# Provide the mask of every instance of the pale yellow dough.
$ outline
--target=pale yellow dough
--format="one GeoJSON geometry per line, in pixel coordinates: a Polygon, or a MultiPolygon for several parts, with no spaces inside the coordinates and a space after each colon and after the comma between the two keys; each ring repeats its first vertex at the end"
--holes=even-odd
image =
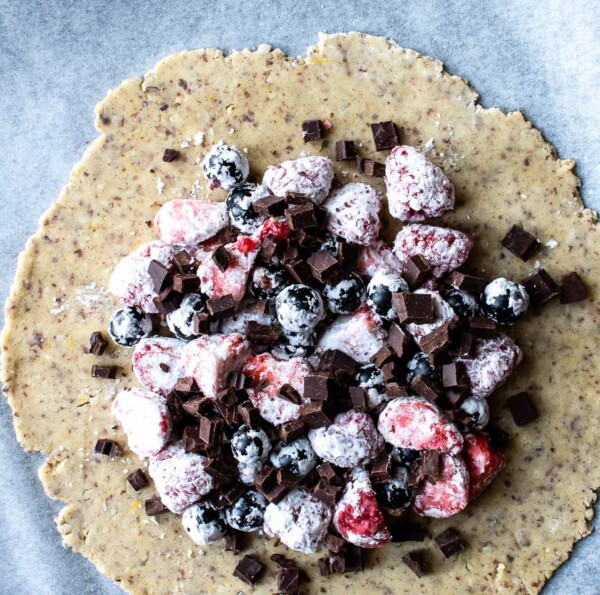
{"type": "MultiPolygon", "coordinates": [[[[600,279],[599,232],[592,213],[582,207],[572,160],[558,160],[554,150],[521,114],[479,108],[476,94],[463,79],[443,73],[442,64],[380,38],[355,34],[321,35],[317,47],[309,49],[307,58],[291,58],[266,46],[225,56],[215,49],[184,52],[165,58],[144,78],[127,80],[98,105],[96,126],[101,134],[72,173],[71,180],[23,252],[7,309],[7,323],[3,338],[3,382],[13,411],[18,438],[24,448],[47,455],[40,476],[48,494],[67,503],[57,522],[65,544],[89,558],[103,572],[131,593],[272,593],[277,589],[272,565],[254,590],[231,576],[237,559],[217,545],[200,549],[183,532],[179,517],[169,514],[154,520],[146,517],[141,501],[154,494],[152,486],[136,494],[125,481],[126,474],[141,464],[130,452],[115,461],[92,454],[98,437],[124,438],[109,411],[116,390],[136,383],[129,366],[130,350],[115,348],[100,361],[122,365],[125,373],[115,382],[90,378],[90,367],[98,359],[84,353],[91,331],[103,329],[117,302],[104,291],[114,265],[140,244],[155,237],[150,222],[161,204],[173,198],[208,195],[197,163],[220,138],[246,150],[254,174],[259,178],[267,165],[305,153],[331,156],[335,139],[354,139],[364,155],[384,160],[374,149],[369,123],[391,119],[402,128],[402,142],[427,149],[429,157],[443,168],[457,189],[457,209],[442,222],[475,233],[474,269],[490,277],[525,278],[534,268],[500,249],[499,241],[513,223],[519,223],[554,248],[544,247],[537,258],[555,278],[574,269],[590,285],[592,300],[567,307],[553,301],[514,329],[527,359],[506,387],[492,397],[492,418],[513,435],[506,471],[464,514],[430,526],[433,534],[450,525],[460,527],[470,546],[455,560],[446,561],[433,543],[393,545],[372,553],[365,573],[319,579],[314,556],[295,556],[313,579],[302,592],[353,593],[536,593],[588,529],[595,488],[600,487],[598,369],[600,365],[600,311],[595,300],[600,279]],[[540,420],[517,429],[503,406],[507,395],[527,389],[540,408],[540,420]],[[301,142],[301,121],[315,118],[330,119],[333,125],[326,144],[301,142]],[[419,580],[399,560],[413,548],[425,549],[433,573],[419,580]],[[162,161],[164,148],[181,148],[181,158],[169,164],[162,161]]],[[[266,560],[273,551],[286,551],[259,537],[248,549],[266,560]]],[[[359,179],[354,163],[336,163],[336,172],[342,183],[359,179]]],[[[398,227],[388,220],[388,239],[398,227]]],[[[369,181],[383,190],[381,179],[369,181]]]]}

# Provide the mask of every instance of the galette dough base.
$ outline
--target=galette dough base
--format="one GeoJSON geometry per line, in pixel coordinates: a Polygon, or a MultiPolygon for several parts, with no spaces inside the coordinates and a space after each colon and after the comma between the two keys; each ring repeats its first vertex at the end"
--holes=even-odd
{"type": "MultiPolygon", "coordinates": [[[[3,378],[20,444],[48,456],[39,473],[48,494],[67,503],[57,522],[65,544],[89,558],[103,572],[131,593],[270,593],[277,589],[272,566],[254,590],[231,576],[238,558],[222,551],[222,546],[198,547],[183,533],[179,517],[168,515],[154,519],[146,517],[141,501],[154,494],[152,487],[135,494],[124,477],[141,464],[130,451],[116,461],[93,455],[94,443],[102,436],[125,440],[109,411],[115,392],[136,383],[129,364],[130,350],[117,347],[99,361],[123,366],[123,374],[115,382],[90,378],[90,366],[98,359],[84,353],[91,331],[101,329],[118,303],[104,291],[114,265],[138,245],[155,237],[150,222],[161,204],[175,198],[208,196],[197,162],[218,139],[244,147],[258,179],[267,165],[305,153],[331,155],[336,139],[355,139],[363,154],[383,161],[385,154],[375,153],[368,123],[391,119],[402,127],[402,142],[427,149],[431,159],[442,167],[457,188],[457,209],[442,222],[475,233],[477,247],[472,269],[491,277],[503,275],[521,280],[533,270],[534,263],[523,263],[499,248],[499,240],[513,223],[521,223],[544,242],[556,239],[556,248],[544,248],[537,258],[554,277],[575,269],[585,278],[595,299],[600,278],[599,235],[592,212],[582,207],[572,161],[558,160],[553,149],[521,114],[477,107],[477,95],[463,79],[443,73],[442,64],[380,38],[355,33],[321,36],[306,58],[290,58],[265,46],[225,56],[218,50],[185,51],[162,60],[145,78],[127,80],[98,105],[96,125],[101,134],[74,169],[70,181],[21,256],[7,311],[3,343],[3,378]],[[327,117],[334,123],[325,143],[303,143],[300,132],[302,120],[327,117]],[[182,157],[171,163],[162,162],[164,148],[181,148],[182,157]]],[[[459,527],[470,545],[456,560],[445,561],[432,542],[391,545],[370,555],[366,573],[319,579],[315,556],[293,555],[313,580],[303,588],[308,593],[346,593],[349,584],[355,593],[535,593],[568,555],[574,543],[587,533],[600,472],[594,455],[600,445],[598,384],[600,311],[594,300],[563,307],[555,300],[514,328],[527,359],[506,387],[492,397],[492,418],[513,435],[506,469],[492,486],[460,516],[431,524],[434,535],[447,526],[459,527]],[[541,418],[527,427],[515,428],[503,404],[507,395],[527,389],[539,407],[541,418]],[[433,573],[418,580],[399,558],[414,548],[424,549],[433,573]]],[[[248,548],[266,562],[273,551],[287,551],[259,537],[248,548]]],[[[354,163],[335,163],[341,182],[359,180],[354,163]]],[[[397,227],[388,219],[388,239],[397,227]]],[[[367,179],[382,190],[383,181],[367,179]]]]}

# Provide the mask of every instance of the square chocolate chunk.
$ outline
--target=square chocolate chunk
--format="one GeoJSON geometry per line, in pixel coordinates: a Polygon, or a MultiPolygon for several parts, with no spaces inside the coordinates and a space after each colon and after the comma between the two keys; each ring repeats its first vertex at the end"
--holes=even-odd
{"type": "Polygon", "coordinates": [[[300,419],[294,419],[281,425],[279,429],[279,436],[284,444],[288,444],[300,438],[306,434],[306,428],[304,422],[300,419]]]}
{"type": "Polygon", "coordinates": [[[305,143],[307,142],[316,141],[321,139],[323,135],[323,126],[321,120],[310,120],[302,122],[302,136],[305,143]]]}
{"type": "Polygon", "coordinates": [[[342,271],[343,273],[341,263],[329,252],[324,250],[314,254],[307,259],[307,263],[311,270],[313,276],[322,283],[331,284],[336,284],[341,279],[342,271]]]}
{"type": "Polygon", "coordinates": [[[227,270],[231,261],[231,257],[229,253],[225,247],[221,245],[216,248],[212,253],[211,258],[219,270],[219,271],[224,272],[227,270]]]}
{"type": "Polygon", "coordinates": [[[392,304],[398,315],[399,323],[430,323],[435,320],[434,305],[432,296],[428,294],[402,293],[394,293],[392,297],[392,304]]]}
{"type": "Polygon", "coordinates": [[[100,439],[95,443],[94,453],[107,456],[111,458],[115,458],[121,455],[121,449],[117,442],[109,439],[100,439]]]}
{"type": "Polygon", "coordinates": [[[533,421],[539,417],[537,409],[529,396],[527,392],[521,392],[507,399],[507,404],[514,421],[517,426],[523,426],[533,421]]]}
{"type": "Polygon", "coordinates": [[[431,275],[431,267],[426,259],[421,255],[416,255],[408,258],[403,266],[403,276],[411,289],[415,289],[424,283],[431,275]]]}
{"type": "Polygon", "coordinates": [[[356,158],[356,154],[355,145],[353,141],[342,140],[335,142],[335,160],[338,161],[354,160],[356,158]]]}
{"type": "Polygon", "coordinates": [[[427,574],[428,569],[426,564],[422,556],[417,552],[410,552],[402,557],[403,562],[411,569],[416,576],[420,578],[427,574]]]}
{"type": "Polygon", "coordinates": [[[449,528],[444,531],[434,538],[435,543],[440,549],[445,557],[449,558],[453,555],[465,549],[466,545],[465,541],[457,530],[453,528],[449,528]]]}
{"type": "Polygon", "coordinates": [[[484,289],[487,283],[484,279],[457,271],[452,271],[445,280],[456,289],[471,293],[478,296],[484,289]]]}
{"type": "Polygon", "coordinates": [[[165,148],[162,158],[163,162],[168,162],[166,163],[172,162],[178,158],[180,154],[179,150],[167,148],[166,150],[165,148]]]}
{"type": "Polygon", "coordinates": [[[376,162],[370,159],[364,159],[362,163],[362,169],[363,173],[367,176],[381,178],[385,177],[385,163],[376,162]]]}
{"type": "Polygon", "coordinates": [[[206,306],[213,320],[220,320],[229,316],[232,315],[235,310],[235,300],[231,294],[228,294],[221,297],[208,300],[206,306]]]}
{"type": "Polygon", "coordinates": [[[328,375],[321,373],[312,373],[304,377],[304,396],[309,399],[315,401],[327,401],[329,398],[329,384],[330,378],[328,375]]]}
{"type": "Polygon", "coordinates": [[[315,206],[313,203],[305,203],[305,204],[294,206],[287,209],[285,211],[286,220],[290,229],[297,231],[301,229],[309,228],[317,226],[317,220],[315,206]]]}
{"type": "Polygon", "coordinates": [[[387,342],[390,348],[394,351],[398,358],[401,358],[405,356],[410,345],[411,341],[410,335],[403,330],[398,324],[392,322],[388,331],[387,342]]]}
{"type": "Polygon", "coordinates": [[[169,511],[160,498],[161,497],[156,496],[151,498],[144,501],[144,505],[145,511],[148,516],[155,516],[161,514],[167,513],[169,511]]]}
{"type": "Polygon", "coordinates": [[[518,225],[514,225],[500,242],[507,249],[523,261],[527,261],[535,252],[539,247],[540,243],[535,237],[518,225]]]}
{"type": "Polygon", "coordinates": [[[540,268],[538,271],[530,276],[522,282],[529,295],[530,303],[535,306],[538,306],[543,304],[560,293],[560,289],[554,280],[544,269],[540,268]]]}
{"type": "Polygon", "coordinates": [[[90,346],[88,352],[94,355],[99,356],[103,355],[108,345],[108,343],[100,331],[96,331],[91,334],[90,339],[90,346]]]}
{"type": "Polygon", "coordinates": [[[138,491],[142,489],[148,485],[148,480],[146,476],[142,470],[139,468],[127,475],[127,480],[134,490],[138,491]]]}
{"type": "Polygon", "coordinates": [[[399,141],[395,125],[392,121],[386,121],[384,122],[374,123],[370,124],[371,130],[373,135],[375,146],[377,151],[383,151],[392,149],[399,144],[399,141]]]}
{"type": "Polygon", "coordinates": [[[560,296],[560,304],[569,304],[585,300],[588,296],[588,290],[579,275],[575,272],[572,272],[562,277],[561,281],[560,296]]]}
{"type": "Polygon", "coordinates": [[[266,566],[252,556],[245,555],[239,562],[232,575],[249,585],[253,586],[258,580],[264,571],[266,566]]]}

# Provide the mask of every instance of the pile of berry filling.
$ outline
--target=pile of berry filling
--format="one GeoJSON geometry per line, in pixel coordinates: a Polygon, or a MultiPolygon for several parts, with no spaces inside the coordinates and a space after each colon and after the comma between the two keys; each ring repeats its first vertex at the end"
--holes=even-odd
{"type": "MultiPolygon", "coordinates": [[[[362,570],[362,552],[395,541],[423,540],[424,532],[416,517],[447,518],[463,511],[494,479],[506,464],[502,449],[509,435],[489,424],[488,399],[522,360],[521,350],[502,330],[561,291],[543,268],[521,283],[502,278],[486,280],[459,270],[467,261],[474,239],[463,231],[421,223],[454,208],[454,189],[444,172],[413,147],[399,145],[392,122],[372,124],[377,149],[392,149],[383,165],[357,156],[352,141],[336,142],[336,160],[356,159],[361,172],[385,177],[388,212],[403,224],[391,247],[380,238],[383,197],[373,186],[363,183],[336,184],[332,159],[308,155],[267,168],[261,184],[249,181],[249,163],[241,151],[221,143],[212,148],[201,165],[210,187],[228,190],[226,201],[174,200],[161,206],[153,223],[159,238],[141,246],[116,265],[108,288],[124,303],[108,323],[108,333],[116,344],[132,349],[132,369],[143,388],[121,390],[111,408],[125,434],[131,451],[145,460],[157,494],[145,500],[147,514],[178,513],[189,538],[203,546],[223,539],[227,549],[239,554],[244,533],[259,532],[298,552],[330,551],[317,562],[322,575],[362,570]]],[[[501,243],[526,261],[539,242],[516,225],[501,243]]],[[[516,424],[523,425],[537,418],[536,406],[525,392],[507,400],[516,424]]],[[[302,573],[292,560],[275,554],[285,592],[297,592],[302,573]]],[[[466,541],[453,527],[434,537],[439,549],[448,557],[463,549],[466,541]]],[[[233,574],[253,585],[265,566],[254,556],[243,556],[233,574]]],[[[416,551],[402,559],[419,577],[428,569],[416,551]]],[[[136,491],[150,486],[145,470],[137,469],[127,478],[136,491]]],[[[115,441],[101,440],[95,451],[114,456],[122,450],[115,441]]],[[[108,344],[99,331],[92,335],[91,352],[101,356],[108,344]]],[[[94,376],[114,378],[111,366],[94,366],[94,376]]],[[[323,130],[308,121],[304,131],[310,141],[323,130]]],[[[565,295],[577,294],[572,273],[565,295]]]]}

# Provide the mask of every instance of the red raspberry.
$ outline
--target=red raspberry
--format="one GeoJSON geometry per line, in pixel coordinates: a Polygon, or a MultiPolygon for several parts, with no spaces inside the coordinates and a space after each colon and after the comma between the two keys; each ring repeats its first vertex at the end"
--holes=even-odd
{"type": "Polygon", "coordinates": [[[171,434],[171,417],[165,398],[149,391],[135,388],[128,390],[123,390],[117,396],[112,405],[112,412],[121,425],[127,437],[128,445],[133,452],[140,457],[147,457],[157,454],[166,444],[171,434]]]}
{"type": "Polygon", "coordinates": [[[390,541],[391,537],[387,528],[370,481],[368,471],[358,468],[352,471],[348,477],[346,486],[341,498],[335,508],[333,520],[334,525],[341,535],[350,543],[362,548],[375,548],[382,547],[390,541]]]}
{"type": "Polygon", "coordinates": [[[434,484],[426,482],[421,485],[420,491],[416,493],[413,506],[416,513],[422,516],[436,518],[447,518],[461,511],[467,506],[469,499],[469,475],[464,461],[458,456],[443,454],[441,458],[441,467],[438,481],[434,484]]]}
{"type": "Polygon", "coordinates": [[[385,441],[397,447],[418,450],[434,450],[444,453],[458,454],[461,450],[463,445],[463,438],[456,426],[447,420],[437,407],[422,397],[402,397],[390,401],[379,417],[378,428],[385,441]]]}
{"type": "Polygon", "coordinates": [[[357,263],[357,271],[362,275],[373,277],[378,271],[383,270],[391,272],[402,273],[402,265],[387,244],[382,240],[377,240],[369,246],[363,248],[360,252],[357,263]]]}
{"type": "Polygon", "coordinates": [[[276,360],[271,354],[266,353],[249,358],[243,369],[243,373],[251,378],[255,384],[267,383],[261,390],[248,389],[249,398],[258,409],[263,418],[274,425],[279,425],[299,417],[301,406],[278,397],[278,391],[283,384],[290,384],[302,397],[304,390],[304,378],[311,370],[307,362],[301,358],[293,358],[284,361],[276,360]]]}
{"type": "Polygon", "coordinates": [[[207,458],[198,454],[185,452],[181,442],[175,442],[150,459],[148,471],[154,482],[163,504],[171,511],[180,515],[186,508],[199,500],[213,488],[212,478],[206,473],[204,469],[207,462],[207,458]]]}
{"type": "Polygon", "coordinates": [[[155,216],[154,225],[162,241],[169,244],[177,244],[182,245],[193,244],[207,240],[217,234],[229,221],[225,202],[212,202],[197,200],[173,200],[163,205],[155,216]]]}
{"type": "Polygon", "coordinates": [[[411,222],[421,221],[427,218],[438,217],[448,210],[453,209],[455,201],[454,187],[440,168],[429,161],[426,156],[411,146],[398,146],[393,148],[386,160],[386,173],[385,178],[389,211],[392,216],[402,221],[411,222]]]}
{"type": "Polygon", "coordinates": [[[503,454],[492,447],[491,442],[488,435],[484,433],[474,433],[466,436],[462,455],[466,463],[470,478],[469,500],[476,498],[492,481],[500,472],[504,468],[506,460],[503,454]]]}
{"type": "Polygon", "coordinates": [[[419,224],[412,224],[404,227],[396,237],[394,245],[394,253],[401,263],[407,262],[408,258],[417,255],[423,256],[432,267],[433,274],[438,277],[461,266],[467,259],[473,244],[473,239],[465,233],[452,229],[419,224]]]}
{"type": "Polygon", "coordinates": [[[203,335],[185,345],[182,351],[182,360],[186,375],[194,378],[201,392],[206,396],[216,398],[218,393],[223,387],[229,373],[239,371],[250,351],[250,345],[241,335],[232,334],[230,335],[203,335]]]}
{"type": "Polygon", "coordinates": [[[282,241],[288,238],[290,233],[290,229],[286,221],[273,218],[269,218],[263,223],[258,232],[258,236],[261,241],[267,237],[271,237],[278,241],[282,241]]]}
{"type": "Polygon", "coordinates": [[[165,337],[141,339],[133,351],[132,360],[133,371],[142,385],[151,391],[165,396],[172,390],[179,379],[185,375],[181,359],[182,351],[186,344],[178,339],[165,337]]]}

